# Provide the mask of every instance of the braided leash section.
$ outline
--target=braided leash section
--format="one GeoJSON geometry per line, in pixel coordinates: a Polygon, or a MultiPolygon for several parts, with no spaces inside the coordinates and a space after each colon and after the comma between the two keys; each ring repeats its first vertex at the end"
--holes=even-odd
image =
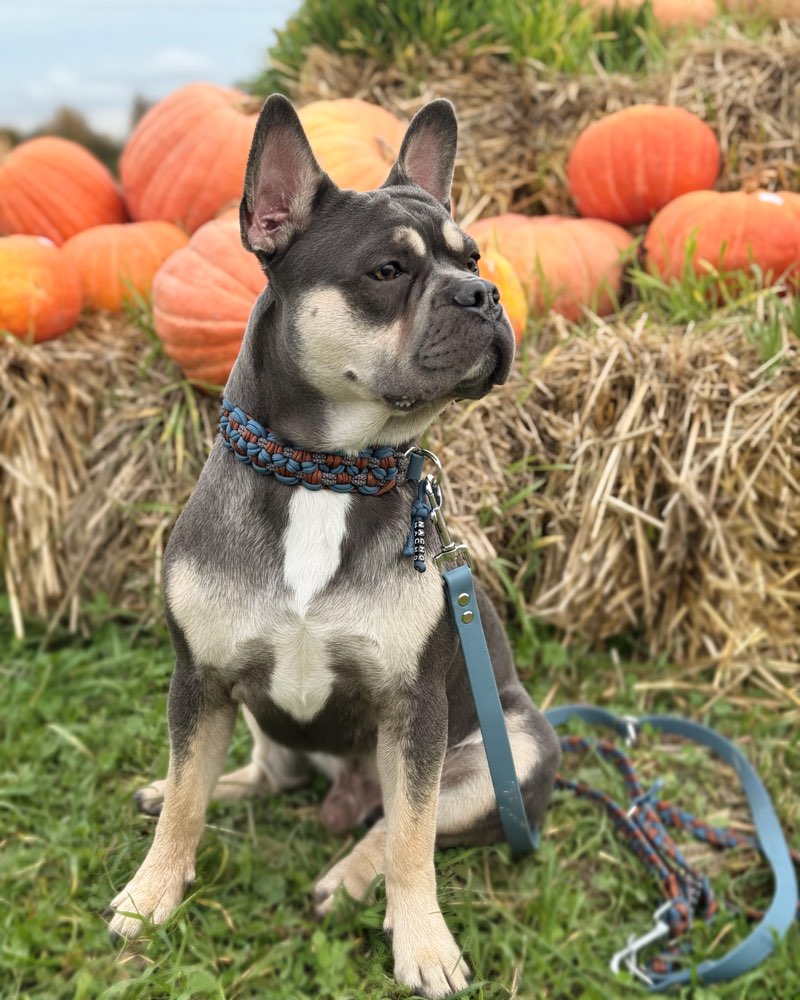
{"type": "Polygon", "coordinates": [[[356,492],[366,495],[381,496],[404,482],[409,459],[406,455],[390,447],[366,448],[354,456],[306,451],[285,443],[238,407],[223,399],[219,427],[224,446],[232,452],[238,460],[250,465],[255,471],[263,475],[273,475],[277,481],[285,485],[300,485],[312,491],[328,488],[337,492],[356,492]]]}
{"type": "MultiPolygon", "coordinates": [[[[656,799],[660,781],[647,791],[643,788],[627,755],[614,744],[604,740],[594,742],[578,736],[569,736],[561,739],[561,751],[573,753],[592,751],[615,766],[623,779],[632,805],[626,810],[608,795],[581,782],[568,780],[558,774],[555,789],[565,790],[600,805],[612,820],[616,831],[660,884],[666,903],[661,917],[669,927],[670,946],[667,951],[657,955],[648,962],[647,970],[652,977],[665,976],[673,970],[680,955],[686,948],[678,939],[686,933],[696,916],[710,922],[718,911],[719,905],[707,877],[691,867],[666,828],[670,826],[687,832],[696,838],[720,849],[744,846],[761,850],[756,839],[711,826],[692,814],[679,809],[667,801],[656,799]]],[[[755,921],[762,915],[757,910],[746,910],[744,914],[755,921]]],[[[791,851],[792,859],[800,866],[800,853],[791,851]]]]}

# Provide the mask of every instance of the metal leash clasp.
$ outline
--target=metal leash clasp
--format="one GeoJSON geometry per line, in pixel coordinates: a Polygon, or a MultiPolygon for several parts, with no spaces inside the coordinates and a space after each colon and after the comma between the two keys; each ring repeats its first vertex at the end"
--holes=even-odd
{"type": "Polygon", "coordinates": [[[626,967],[631,974],[647,985],[652,985],[653,981],[638,961],[638,953],[645,948],[669,934],[670,926],[663,918],[673,905],[671,901],[667,901],[653,913],[653,928],[639,936],[631,935],[625,947],[613,955],[610,964],[610,969],[615,975],[619,973],[621,965],[624,961],[626,967]]]}
{"type": "Polygon", "coordinates": [[[434,556],[434,563],[441,572],[446,563],[466,563],[466,565],[471,566],[468,547],[465,543],[457,543],[452,540],[442,514],[443,499],[440,484],[429,475],[426,479],[426,496],[431,509],[430,517],[438,534],[442,546],[441,551],[434,556]]]}
{"type": "Polygon", "coordinates": [[[445,564],[450,563],[471,565],[467,544],[454,542],[447,527],[442,513],[443,497],[441,486],[442,465],[437,456],[427,449],[411,447],[406,454],[411,457],[420,473],[425,460],[429,460],[435,467],[436,471],[420,479],[430,511],[429,516],[436,530],[441,543],[441,551],[434,556],[434,564],[443,573],[445,564]]]}

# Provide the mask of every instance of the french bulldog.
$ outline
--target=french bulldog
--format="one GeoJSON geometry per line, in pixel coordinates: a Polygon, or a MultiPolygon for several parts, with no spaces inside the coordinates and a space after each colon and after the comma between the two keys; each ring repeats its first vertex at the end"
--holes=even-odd
{"type": "MultiPolygon", "coordinates": [[[[445,99],[431,102],[412,119],[396,162],[381,189],[364,193],[339,189],[319,166],[291,103],[277,94],[266,101],[254,132],[240,212],[242,243],[262,264],[269,283],[257,300],[224,394],[246,441],[297,459],[293,465],[258,469],[218,438],[170,537],[165,557],[166,618],[177,658],[168,694],[170,757],[167,776],[136,794],[142,810],[160,814],[151,848],[137,872],[109,905],[111,937],[135,938],[145,922],[162,923],[174,911],[195,874],[195,857],[209,801],[278,793],[305,783],[314,767],[333,779],[321,816],[332,829],[355,828],[378,809],[381,814],[350,853],[317,881],[314,896],[317,914],[328,914],[340,889],[360,901],[383,874],[386,893],[385,929],[391,936],[395,979],[426,998],[443,998],[466,987],[470,971],[439,910],[434,867],[434,845],[489,844],[503,836],[464,662],[438,572],[419,572],[403,553],[416,486],[403,478],[403,456],[442,410],[456,399],[478,399],[507,378],[514,354],[514,337],[494,285],[479,276],[477,245],[452,219],[449,206],[458,132],[454,109],[445,99]],[[348,489],[340,471],[366,450],[399,456],[392,489],[375,488],[388,481],[380,460],[367,490],[348,489]],[[239,705],[253,737],[252,761],[231,774],[221,775],[239,705]],[[305,462],[322,461],[327,475],[299,484],[292,474],[305,462]]],[[[500,619],[479,587],[478,601],[529,820],[538,826],[548,805],[560,754],[557,737],[521,684],[500,619]]],[[[425,530],[431,553],[439,544],[428,520],[425,530]]]]}

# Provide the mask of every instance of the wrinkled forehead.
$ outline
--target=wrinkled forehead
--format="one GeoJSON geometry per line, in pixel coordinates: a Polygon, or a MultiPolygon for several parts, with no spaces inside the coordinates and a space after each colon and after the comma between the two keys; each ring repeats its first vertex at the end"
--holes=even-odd
{"type": "Polygon", "coordinates": [[[322,212],[317,214],[303,240],[303,256],[307,277],[321,269],[328,273],[362,268],[370,269],[386,261],[398,258],[433,267],[439,262],[457,261],[463,265],[463,260],[477,249],[475,242],[460,229],[443,206],[420,190],[413,188],[392,188],[368,193],[339,192],[339,197],[322,212]]]}

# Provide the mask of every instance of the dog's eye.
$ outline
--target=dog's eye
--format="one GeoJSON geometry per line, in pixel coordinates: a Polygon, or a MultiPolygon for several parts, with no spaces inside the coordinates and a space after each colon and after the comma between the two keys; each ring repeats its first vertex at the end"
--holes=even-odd
{"type": "Polygon", "coordinates": [[[468,267],[470,271],[477,274],[479,271],[478,261],[480,258],[480,254],[474,253],[470,258],[468,262],[468,267]]]}
{"type": "Polygon", "coordinates": [[[391,280],[403,273],[398,263],[390,261],[382,264],[368,275],[376,280],[383,281],[391,280]]]}

